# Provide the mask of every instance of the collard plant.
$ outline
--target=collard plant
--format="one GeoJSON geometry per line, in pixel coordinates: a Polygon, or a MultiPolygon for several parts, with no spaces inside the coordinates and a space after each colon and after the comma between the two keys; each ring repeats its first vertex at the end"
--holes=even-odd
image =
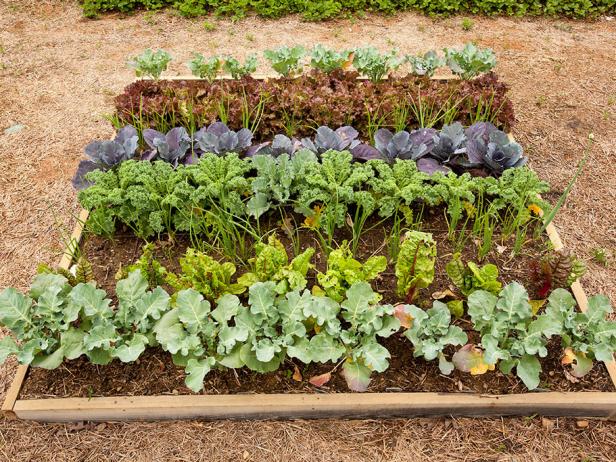
{"type": "Polygon", "coordinates": [[[293,76],[301,71],[302,65],[301,61],[305,54],[305,49],[301,46],[296,46],[291,48],[284,46],[274,50],[264,50],[264,57],[270,62],[272,69],[284,77],[293,76]]]}
{"type": "Polygon", "coordinates": [[[496,66],[496,57],[493,51],[488,48],[480,48],[469,42],[464,46],[462,50],[448,49],[443,49],[446,57],[447,64],[453,73],[466,80],[471,79],[483,73],[488,72],[496,66]]]}
{"type": "Polygon", "coordinates": [[[434,276],[436,256],[436,244],[431,234],[418,231],[410,231],[406,233],[403,241],[400,246],[399,252],[395,267],[395,272],[397,279],[397,295],[405,298],[406,302],[410,304],[416,296],[419,289],[426,288],[433,282],[434,276]]]}
{"type": "Polygon", "coordinates": [[[153,79],[158,80],[163,72],[167,69],[169,63],[172,59],[170,54],[163,50],[158,50],[155,52],[150,49],[146,49],[142,54],[134,57],[129,61],[128,65],[135,70],[136,77],[141,77],[145,76],[153,79]]]}

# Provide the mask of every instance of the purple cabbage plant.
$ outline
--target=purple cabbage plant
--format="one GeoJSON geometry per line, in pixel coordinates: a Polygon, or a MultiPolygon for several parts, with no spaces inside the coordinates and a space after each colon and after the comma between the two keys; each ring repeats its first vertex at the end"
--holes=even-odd
{"type": "Polygon", "coordinates": [[[466,129],[466,135],[468,139],[467,146],[467,163],[465,166],[470,168],[475,167],[483,168],[493,175],[498,176],[505,170],[509,168],[521,167],[527,163],[528,158],[523,155],[523,149],[518,143],[514,142],[503,132],[499,130],[492,124],[488,122],[480,122],[471,126],[466,129]]]}
{"type": "Polygon", "coordinates": [[[291,158],[301,146],[301,142],[295,139],[292,139],[282,134],[274,135],[274,139],[270,142],[264,142],[251,146],[246,152],[246,157],[252,157],[256,155],[270,155],[274,157],[277,157],[283,154],[287,154],[291,158]]]}
{"type": "Polygon", "coordinates": [[[87,160],[80,161],[72,183],[76,190],[83,190],[92,184],[86,180],[86,175],[91,172],[97,170],[107,170],[122,162],[133,158],[137,149],[139,136],[136,129],[131,125],[127,125],[118,132],[114,140],[94,141],[88,144],[84,149],[87,160]]]}
{"type": "Polygon", "coordinates": [[[207,127],[204,127],[195,133],[193,137],[194,149],[197,154],[209,153],[213,153],[220,156],[232,152],[239,154],[243,153],[251,146],[253,135],[249,129],[243,128],[236,132],[231,130],[222,122],[216,122],[207,127]]]}
{"type": "Polygon", "coordinates": [[[192,145],[192,139],[184,127],[175,127],[165,134],[153,129],[147,129],[143,130],[143,136],[145,143],[149,146],[150,150],[146,151],[142,156],[142,160],[162,160],[170,163],[176,166],[185,158],[192,145]]]}

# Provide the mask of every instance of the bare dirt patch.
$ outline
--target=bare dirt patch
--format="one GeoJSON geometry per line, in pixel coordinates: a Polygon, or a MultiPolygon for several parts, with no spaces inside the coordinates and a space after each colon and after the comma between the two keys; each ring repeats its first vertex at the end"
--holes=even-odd
{"type": "MultiPolygon", "coordinates": [[[[582,281],[590,293],[605,292],[616,302],[616,221],[613,206],[616,195],[616,101],[616,21],[582,22],[542,19],[473,18],[476,26],[469,32],[462,31],[459,17],[438,21],[408,13],[391,18],[371,17],[363,21],[310,24],[291,17],[277,22],[250,18],[239,23],[208,18],[217,28],[209,33],[203,26],[204,19],[186,20],[169,13],[140,13],[124,18],[116,14],[94,22],[84,20],[75,2],[55,0],[31,1],[6,0],[0,4],[0,86],[0,166],[0,287],[11,285],[26,288],[39,261],[56,261],[60,251],[60,237],[73,226],[77,205],[69,180],[87,142],[94,138],[111,136],[112,129],[101,114],[112,111],[112,97],[133,79],[124,61],[147,47],[168,49],[176,60],[169,75],[186,74],[183,64],[193,51],[241,56],[278,45],[323,43],[333,47],[347,47],[367,43],[386,49],[396,45],[403,53],[419,53],[431,48],[458,46],[469,39],[494,48],[499,58],[497,71],[510,86],[518,121],[514,133],[531,157],[532,167],[558,191],[563,190],[583,152],[589,130],[596,138],[586,169],[556,221],[566,245],[589,263],[589,273],[582,281]],[[608,268],[591,260],[596,248],[604,248],[612,255],[608,268]],[[4,129],[18,122],[28,127],[15,135],[4,135],[4,129]]],[[[612,460],[616,442],[614,425],[598,421],[579,429],[575,420],[555,420],[543,425],[540,418],[523,419],[485,419],[364,421],[183,423],[75,425],[43,425],[19,422],[0,421],[0,459],[9,461],[194,460],[282,460],[373,461],[430,460],[439,461],[495,460],[512,461],[612,460]]],[[[6,389],[15,370],[12,362],[0,372],[0,388],[6,389]]]]}

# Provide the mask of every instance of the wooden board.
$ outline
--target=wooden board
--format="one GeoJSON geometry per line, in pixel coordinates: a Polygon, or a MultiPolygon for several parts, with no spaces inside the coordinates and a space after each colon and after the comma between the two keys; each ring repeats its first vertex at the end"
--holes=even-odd
{"type": "MultiPolygon", "coordinates": [[[[125,396],[86,398],[60,398],[20,400],[18,396],[27,374],[28,366],[21,365],[18,369],[1,409],[5,416],[46,422],[132,420],[154,420],[198,418],[207,419],[274,419],[371,418],[426,416],[511,416],[528,415],[601,417],[616,420],[616,392],[535,392],[505,395],[484,395],[469,393],[355,393],[239,394],[235,395],[125,396]]],[[[88,213],[83,209],[60,262],[62,268],[68,269],[81,239],[88,213]]],[[[588,299],[580,283],[576,281],[571,288],[581,310],[588,310],[588,299]]],[[[555,250],[565,248],[554,225],[550,223],[545,230],[555,250]]],[[[616,364],[612,361],[605,365],[616,388],[616,364]]]]}
{"type": "Polygon", "coordinates": [[[569,393],[547,392],[491,396],[465,393],[350,393],[328,394],[212,395],[152,396],[18,400],[14,408],[15,415],[22,419],[51,422],[64,421],[154,420],[199,418],[216,419],[289,419],[402,417],[417,416],[490,416],[521,415],[572,416],[616,418],[616,393],[592,392],[577,392],[569,393]]]}

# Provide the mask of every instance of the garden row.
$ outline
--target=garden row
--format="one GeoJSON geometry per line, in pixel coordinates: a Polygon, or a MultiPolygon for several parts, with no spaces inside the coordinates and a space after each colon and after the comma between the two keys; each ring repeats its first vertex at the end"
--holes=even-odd
{"type": "MultiPolygon", "coordinates": [[[[314,69],[308,73],[299,73],[302,67],[297,49],[281,48],[270,52],[272,65],[283,77],[258,80],[249,77],[256,67],[245,64],[241,66],[235,58],[198,56],[189,64],[195,74],[204,80],[159,81],[158,77],[169,63],[163,55],[145,53],[131,62],[138,75],[149,75],[154,79],[138,81],[130,85],[115,99],[116,113],[111,119],[117,129],[130,123],[141,133],[146,127],[165,132],[176,126],[185,126],[191,134],[199,128],[220,120],[236,130],[243,127],[252,130],[256,140],[266,141],[281,133],[289,137],[309,136],[317,126],[337,127],[351,125],[360,132],[360,138],[372,140],[379,127],[400,130],[438,126],[457,120],[467,125],[480,121],[487,121],[508,130],[514,123],[512,103],[507,96],[507,87],[492,73],[471,79],[440,81],[427,79],[441,59],[430,51],[422,58],[415,58],[415,70],[420,60],[423,76],[410,74],[402,77],[391,74],[400,60],[391,53],[382,54],[371,48],[356,50],[352,55],[322,48],[317,61],[313,52],[312,60],[314,69]],[[345,70],[345,62],[351,62],[368,80],[358,79],[358,72],[345,70]],[[222,69],[230,73],[230,78],[214,80],[222,69]]],[[[493,68],[495,61],[492,51],[478,49],[469,44],[460,52],[448,51],[450,63],[463,77],[474,77],[493,68]]]]}
{"type": "Polygon", "coordinates": [[[220,15],[232,16],[235,20],[241,18],[252,12],[267,18],[275,18],[294,13],[301,14],[305,20],[314,21],[324,20],[351,15],[363,16],[367,12],[391,14],[406,10],[417,10],[430,15],[472,14],[535,15],[561,15],[573,17],[592,17],[597,15],[614,13],[616,7],[614,0],[507,0],[499,2],[484,0],[356,0],[349,1],[331,0],[228,0],[224,1],[216,0],[82,0],[84,14],[89,17],[95,17],[100,13],[111,11],[129,12],[137,8],[143,8],[155,10],[168,6],[173,6],[184,16],[198,16],[213,13],[220,15]]]}

